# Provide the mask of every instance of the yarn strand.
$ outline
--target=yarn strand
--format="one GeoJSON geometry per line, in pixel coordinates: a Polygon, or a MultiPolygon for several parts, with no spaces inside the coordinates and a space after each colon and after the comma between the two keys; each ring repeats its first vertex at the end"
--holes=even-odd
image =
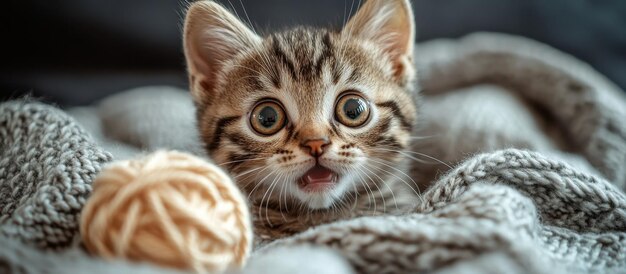
{"type": "Polygon", "coordinates": [[[86,248],[91,252],[106,258],[124,258],[136,261],[148,261],[162,265],[190,269],[199,273],[220,272],[233,267],[241,267],[250,253],[252,236],[250,217],[242,195],[232,181],[220,168],[192,155],[173,151],[160,151],[140,159],[114,163],[103,171],[95,180],[93,193],[82,211],[80,230],[86,248]]]}

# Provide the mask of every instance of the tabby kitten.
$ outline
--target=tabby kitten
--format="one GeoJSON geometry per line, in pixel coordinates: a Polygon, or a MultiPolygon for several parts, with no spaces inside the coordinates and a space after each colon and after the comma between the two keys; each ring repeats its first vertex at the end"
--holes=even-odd
{"type": "Polygon", "coordinates": [[[217,3],[206,1],[192,3],[188,11],[184,31],[184,46],[192,94],[197,107],[198,127],[209,155],[231,174],[241,189],[249,198],[255,217],[257,233],[265,237],[278,237],[297,232],[313,225],[356,216],[401,211],[414,203],[416,194],[413,183],[406,173],[408,145],[417,117],[412,84],[415,74],[412,62],[414,31],[412,11],[408,0],[368,0],[340,31],[301,27],[264,36],[259,36],[217,3]]]}

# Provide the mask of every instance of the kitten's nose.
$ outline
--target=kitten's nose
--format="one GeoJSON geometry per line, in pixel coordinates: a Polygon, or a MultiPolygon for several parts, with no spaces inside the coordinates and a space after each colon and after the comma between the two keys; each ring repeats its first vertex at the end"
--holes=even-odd
{"type": "Polygon", "coordinates": [[[324,138],[311,139],[307,140],[301,144],[301,146],[309,148],[309,152],[312,156],[317,157],[321,156],[324,152],[324,147],[330,144],[330,142],[328,138],[324,137],[324,138]]]}

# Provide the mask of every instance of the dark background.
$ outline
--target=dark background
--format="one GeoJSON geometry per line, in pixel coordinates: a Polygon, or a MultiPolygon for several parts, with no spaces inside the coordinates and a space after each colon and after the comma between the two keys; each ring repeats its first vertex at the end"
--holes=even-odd
{"type": "MultiPolygon", "coordinates": [[[[181,37],[181,28],[185,1],[169,0],[65,0],[57,1],[35,0],[5,0],[0,8],[0,99],[15,98],[27,93],[64,106],[89,104],[107,95],[129,88],[146,85],[173,85],[185,88],[186,83],[181,37]]],[[[624,89],[626,88],[626,0],[413,0],[413,4],[416,17],[419,41],[443,37],[458,37],[474,31],[497,31],[527,36],[551,45],[589,63],[624,89]]],[[[220,2],[236,10],[241,18],[247,20],[243,6],[257,31],[266,31],[301,24],[324,26],[340,26],[352,3],[354,13],[359,0],[290,0],[225,0],[220,2]]]]}

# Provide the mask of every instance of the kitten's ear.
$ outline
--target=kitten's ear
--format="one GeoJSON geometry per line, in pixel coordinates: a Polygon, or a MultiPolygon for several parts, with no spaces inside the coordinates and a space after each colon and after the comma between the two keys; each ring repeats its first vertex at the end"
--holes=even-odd
{"type": "Polygon", "coordinates": [[[349,21],[343,29],[341,34],[356,36],[376,43],[381,46],[391,59],[393,63],[394,74],[399,81],[403,82],[410,81],[414,76],[414,70],[412,65],[415,30],[413,14],[409,0],[367,0],[354,16],[349,21]]]}
{"type": "Polygon", "coordinates": [[[261,38],[252,31],[226,9],[213,1],[199,1],[192,4],[187,11],[184,29],[184,49],[190,80],[190,88],[195,102],[204,102],[215,93],[216,79],[222,70],[222,66],[230,59],[243,50],[261,44],[261,38]]]}

